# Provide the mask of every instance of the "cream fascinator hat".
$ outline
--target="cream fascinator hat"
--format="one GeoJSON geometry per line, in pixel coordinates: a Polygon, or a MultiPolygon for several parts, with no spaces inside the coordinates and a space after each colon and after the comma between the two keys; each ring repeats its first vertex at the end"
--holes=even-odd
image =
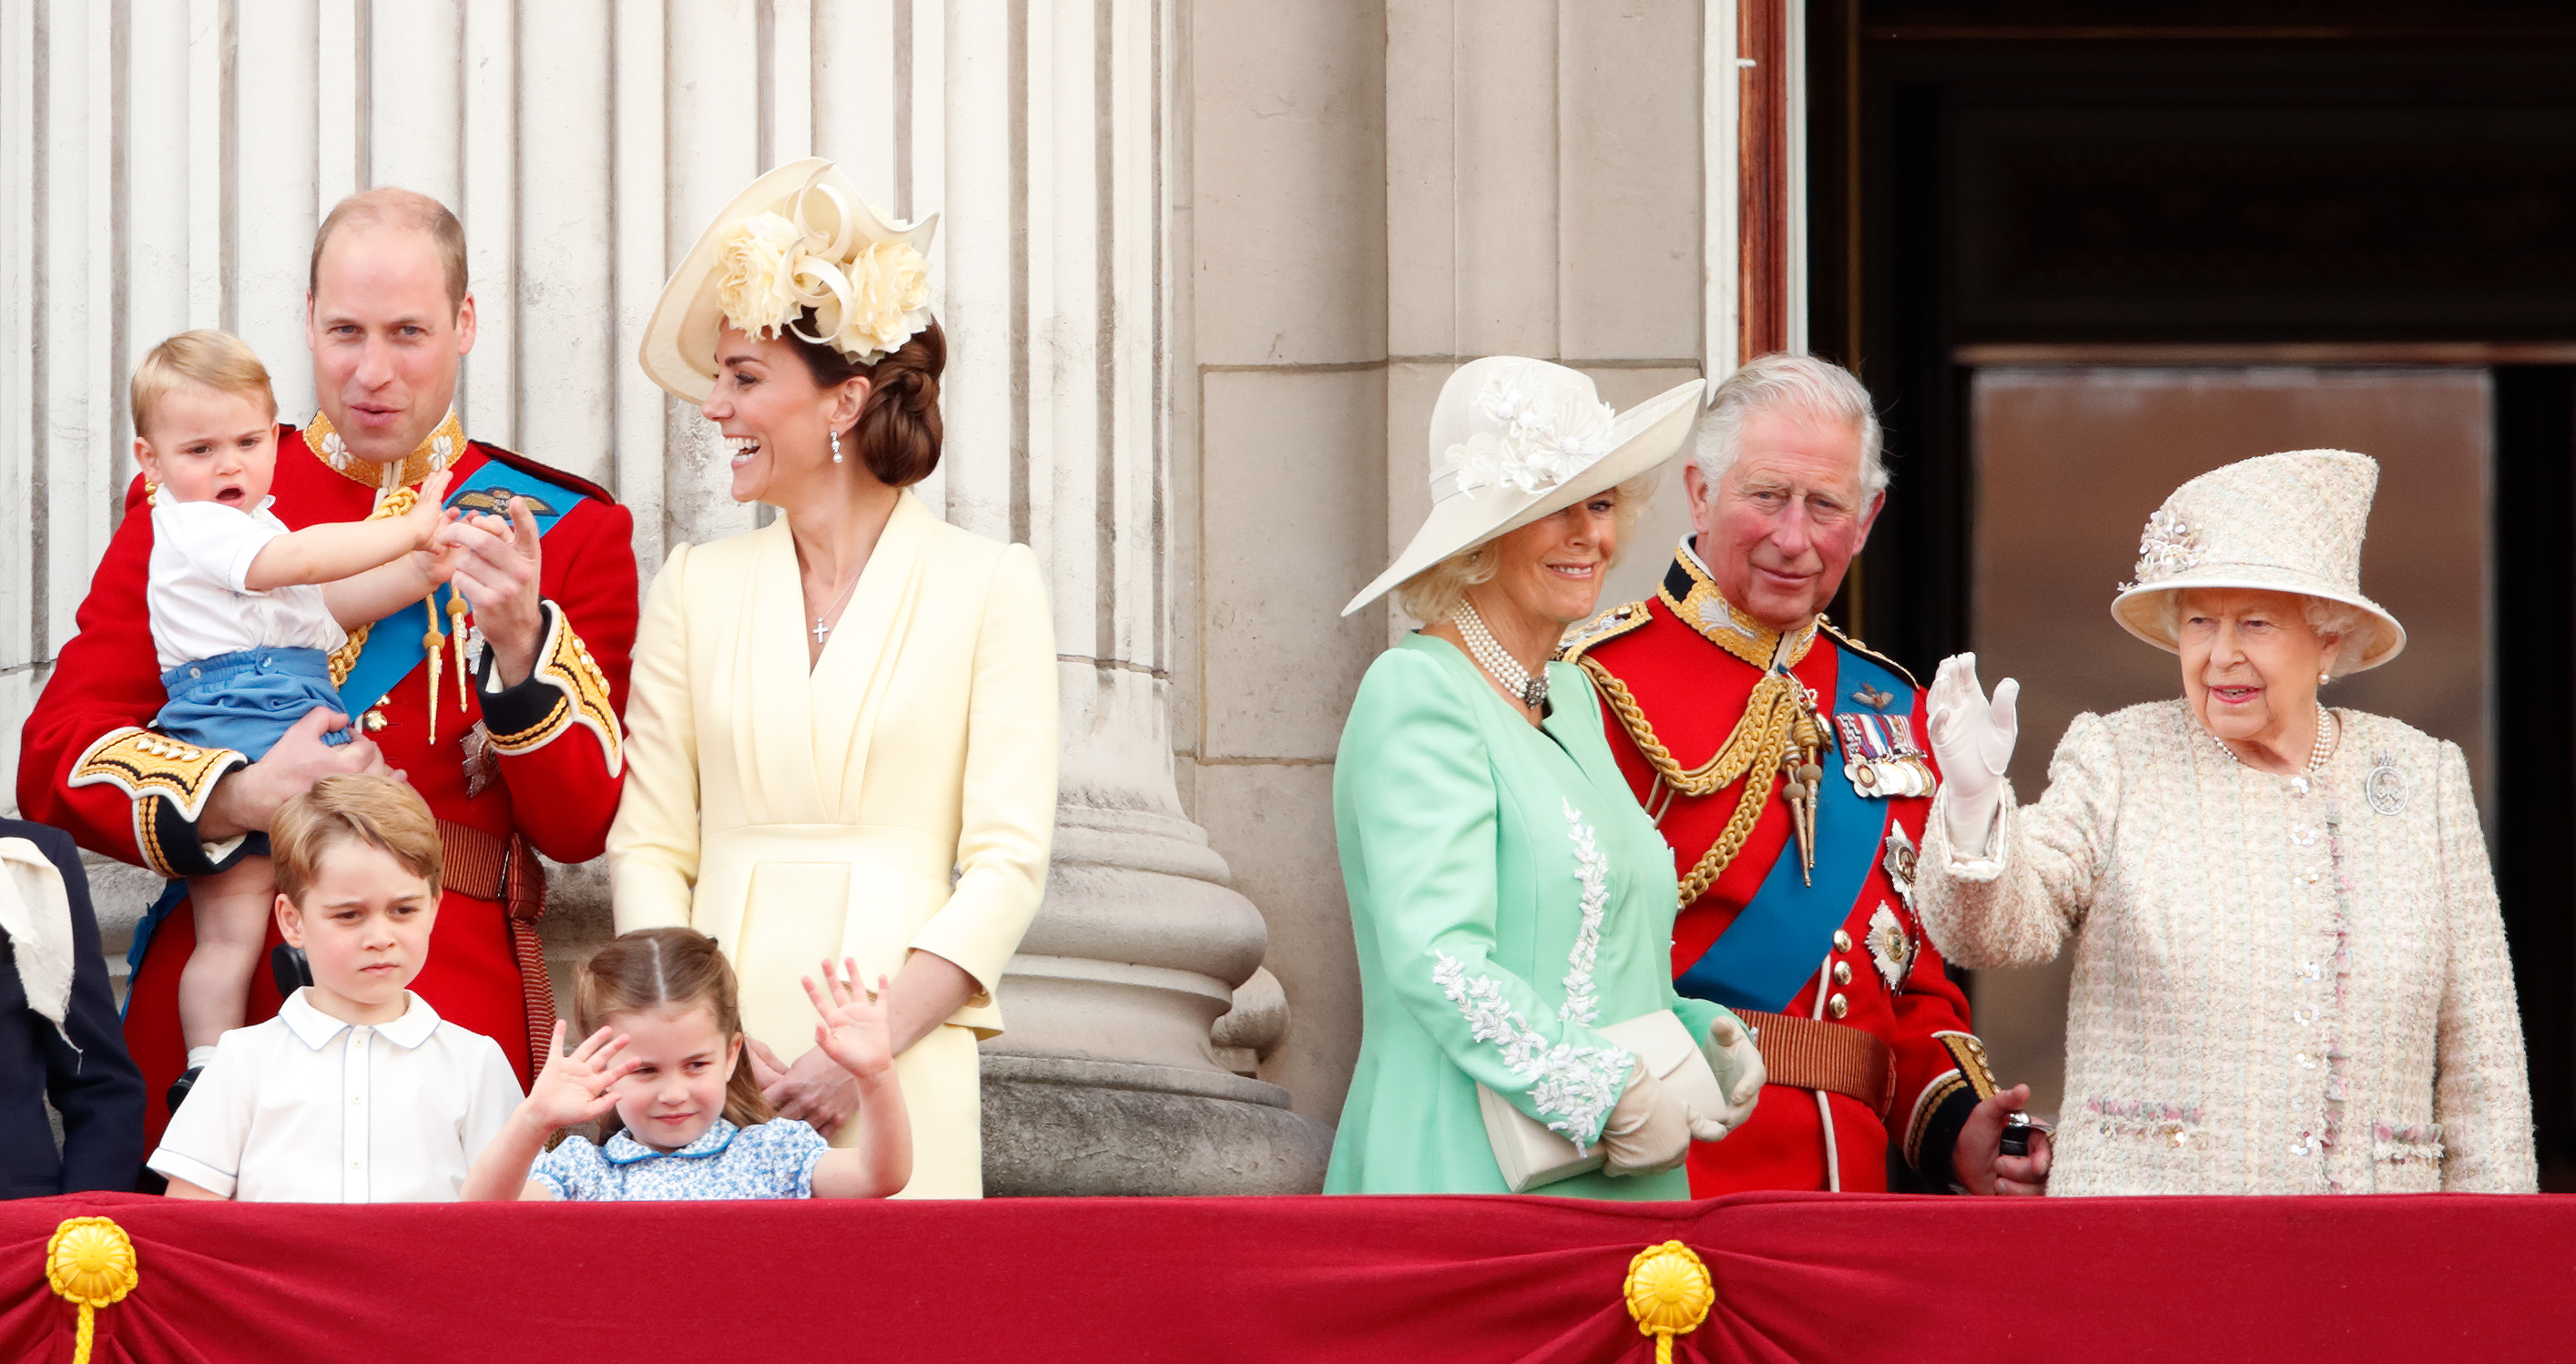
{"type": "Polygon", "coordinates": [[[670,393],[696,403],[706,401],[717,373],[715,345],[725,323],[764,339],[788,332],[816,344],[829,344],[856,363],[871,364],[900,347],[930,324],[927,253],[935,232],[936,215],[913,224],[889,221],[868,204],[833,162],[808,157],[776,168],[757,178],[718,214],[673,272],[645,329],[639,360],[649,377],[670,393]],[[816,310],[813,332],[798,325],[805,308],[816,310]]]}
{"type": "Polygon", "coordinates": [[[1452,373],[1439,395],[1430,423],[1428,442],[1432,510],[1401,555],[1343,609],[1344,617],[1427,568],[1653,469],[1677,453],[1690,432],[1705,381],[1693,379],[1620,414],[1599,400],[1592,379],[1569,367],[1522,357],[1498,356],[1473,360],[1452,373]]]}
{"type": "Polygon", "coordinates": [[[2405,631],[2393,615],[2358,591],[2360,553],[2377,479],[2377,464],[2366,455],[2336,450],[2311,450],[2261,456],[2225,466],[2183,483],[2147,521],[2133,583],[2123,585],[2111,608],[2115,619],[2133,635],[2170,652],[2179,652],[2173,625],[2161,602],[2166,595],[2188,589],[2258,589],[2304,595],[2358,607],[2365,615],[2354,672],[2375,667],[2398,655],[2406,643],[2405,631]]]}

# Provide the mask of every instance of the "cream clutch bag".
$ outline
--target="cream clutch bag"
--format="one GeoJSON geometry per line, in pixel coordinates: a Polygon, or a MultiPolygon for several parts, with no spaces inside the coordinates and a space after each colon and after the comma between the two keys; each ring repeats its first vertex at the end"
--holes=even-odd
{"type": "MultiPolygon", "coordinates": [[[[1587,1153],[1578,1154],[1572,1142],[1515,1108],[1509,1101],[1479,1083],[1478,1094],[1484,1124],[1499,1167],[1509,1191],[1516,1193],[1603,1167],[1607,1156],[1598,1142],[1587,1153]]],[[[1673,1097],[1704,1115],[1724,1114],[1728,1108],[1722,1087],[1686,1025],[1670,1010],[1660,1010],[1598,1029],[1604,1036],[1631,1052],[1673,1097]]]]}

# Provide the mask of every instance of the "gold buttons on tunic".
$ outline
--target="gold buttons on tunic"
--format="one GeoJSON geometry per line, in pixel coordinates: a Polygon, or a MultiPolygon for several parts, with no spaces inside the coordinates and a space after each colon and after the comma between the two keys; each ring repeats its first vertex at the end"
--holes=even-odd
{"type": "Polygon", "coordinates": [[[365,732],[372,733],[383,731],[388,722],[381,709],[371,709],[362,716],[362,726],[365,732]]]}
{"type": "Polygon", "coordinates": [[[1837,992],[1828,999],[1827,1011],[1831,1017],[1837,1020],[1844,1018],[1849,1010],[1847,999],[1843,994],[1837,992]]]}
{"type": "Polygon", "coordinates": [[[1840,985],[1848,985],[1852,979],[1852,971],[1848,962],[1838,961],[1833,964],[1832,973],[1834,981],[1840,985]]]}
{"type": "Polygon", "coordinates": [[[1853,941],[1848,933],[1840,928],[1834,932],[1832,940],[1835,950],[1839,952],[1847,952],[1852,949],[1853,941]]]}

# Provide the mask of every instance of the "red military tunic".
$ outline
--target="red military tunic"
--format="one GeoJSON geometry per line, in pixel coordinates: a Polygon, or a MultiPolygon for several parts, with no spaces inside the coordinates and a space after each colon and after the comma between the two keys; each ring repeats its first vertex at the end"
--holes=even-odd
{"type": "MultiPolygon", "coordinates": [[[[496,1040],[528,1083],[532,1031],[552,1028],[551,990],[533,923],[543,906],[543,876],[530,851],[570,863],[601,854],[622,786],[621,715],[639,606],[630,514],[604,490],[496,447],[462,440],[451,419],[440,428],[463,450],[451,462],[450,500],[507,467],[583,495],[543,536],[540,593],[548,604],[536,670],[523,684],[495,693],[471,684],[459,710],[454,638],[442,655],[435,746],[429,724],[430,668],[416,664],[384,695],[368,733],[442,821],[448,871],[428,960],[412,986],[445,1018],[496,1040]],[[479,721],[491,738],[490,756],[469,775],[465,741],[479,721]]],[[[64,650],[24,730],[18,779],[20,807],[29,818],[69,830],[84,847],[176,878],[229,866],[233,847],[212,858],[194,828],[208,792],[242,755],[173,745],[144,729],[166,701],[144,599],[153,530],[139,478],[64,650]]],[[[133,976],[124,1029],[147,1084],[150,1140],[167,1121],[164,1091],[185,1064],[176,1009],[177,980],[195,941],[185,902],[158,925],[133,976]]],[[[366,518],[375,488],[332,469],[293,428],[280,427],[271,509],[290,527],[366,518]]],[[[282,999],[264,969],[254,975],[246,1022],[271,1017],[282,999]]],[[[362,477],[382,467],[351,461],[362,477]]]]}
{"type": "Polygon", "coordinates": [[[1891,1144],[1936,1187],[1951,1184],[1950,1151],[1967,1114],[1994,1086],[1979,1042],[1968,1031],[1968,1007],[1910,907],[1912,857],[1930,807],[1931,760],[1920,752],[1925,700],[1902,671],[1816,622],[1785,640],[1728,605],[1686,546],[1654,599],[1613,609],[1581,629],[1567,651],[1601,690],[1612,751],[1674,851],[1685,902],[1676,921],[1673,960],[1679,992],[1795,1020],[1774,1028],[1755,1022],[1771,1078],[1750,1120],[1720,1143],[1694,1144],[1690,1166],[1693,1196],[1768,1189],[1884,1191],[1891,1144]],[[1747,710],[1793,692],[1777,682],[1757,692],[1775,657],[1811,696],[1825,743],[1819,797],[1814,871],[1803,872],[1774,740],[1758,755],[1747,710]],[[1900,733],[1908,716],[1915,749],[1885,754],[1922,793],[1873,798],[1870,777],[1847,775],[1843,759],[1900,733]],[[1748,780],[1768,791],[1734,855],[1703,860],[1738,817],[1748,780]],[[1720,779],[1731,746],[1751,755],[1749,772],[1700,795],[1678,793],[1720,779]],[[1816,1077],[1825,1056],[1843,1059],[1841,1091],[1781,1082],[1816,1077]]]}

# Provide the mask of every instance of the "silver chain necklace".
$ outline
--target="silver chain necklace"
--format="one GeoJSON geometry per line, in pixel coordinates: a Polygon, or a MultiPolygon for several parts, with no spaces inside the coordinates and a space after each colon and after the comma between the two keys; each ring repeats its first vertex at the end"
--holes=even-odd
{"type": "MultiPolygon", "coordinates": [[[[2319,707],[2317,724],[2310,758],[2303,774],[2311,778],[2318,776],[2329,759],[2339,738],[2339,721],[2335,720],[2330,709],[2319,707]]],[[[2242,765],[2244,760],[2223,740],[2212,734],[2211,738],[2232,761],[2242,765]]]]}
{"type": "Polygon", "coordinates": [[[1534,676],[1501,647],[1470,602],[1462,601],[1451,618],[1478,664],[1509,693],[1515,695],[1525,707],[1536,709],[1544,704],[1548,691],[1548,681],[1543,668],[1534,676]]]}

